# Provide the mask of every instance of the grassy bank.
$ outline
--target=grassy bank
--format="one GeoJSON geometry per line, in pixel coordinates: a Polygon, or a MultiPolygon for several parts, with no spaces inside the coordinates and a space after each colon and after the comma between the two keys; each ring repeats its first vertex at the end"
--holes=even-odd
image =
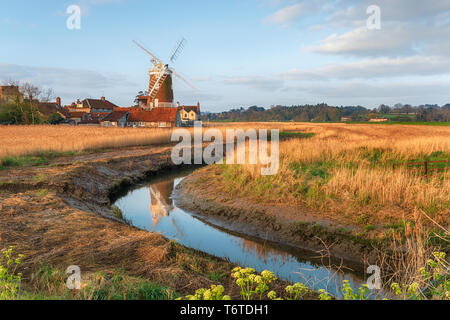
{"type": "Polygon", "coordinates": [[[406,220],[413,220],[415,211],[422,211],[438,222],[447,225],[450,220],[448,193],[450,193],[449,170],[423,177],[420,170],[415,170],[400,166],[393,170],[393,164],[404,162],[446,160],[450,158],[450,132],[447,128],[433,127],[405,127],[393,126],[387,127],[375,126],[317,126],[309,129],[314,135],[307,139],[291,139],[280,142],[280,168],[278,174],[271,176],[261,176],[261,165],[217,165],[215,176],[221,181],[216,183],[230,195],[243,195],[258,203],[284,203],[289,205],[304,206],[320,211],[332,218],[346,223],[366,226],[369,231],[377,232],[391,225],[406,220]]]}
{"type": "MultiPolygon", "coordinates": [[[[31,280],[24,284],[22,282],[22,274],[15,271],[21,263],[22,255],[15,256],[12,247],[2,252],[0,267],[0,299],[29,300],[176,300],[231,300],[232,289],[226,290],[222,284],[215,284],[207,288],[199,288],[192,294],[181,296],[172,289],[139,277],[131,276],[120,270],[115,270],[111,272],[102,272],[88,273],[77,279],[57,268],[46,266],[42,266],[32,275],[31,280]]],[[[369,285],[365,284],[358,288],[352,288],[347,280],[343,280],[341,292],[338,296],[333,296],[323,289],[316,292],[303,283],[288,284],[280,283],[273,272],[267,270],[257,273],[251,268],[236,267],[229,273],[235,289],[239,288],[240,299],[245,300],[330,300],[334,299],[353,300],[381,299],[387,296],[370,290],[369,285]]],[[[416,281],[399,284],[395,282],[390,284],[390,290],[394,299],[421,300],[435,299],[440,300],[450,300],[450,281],[448,277],[448,264],[445,253],[439,252],[434,252],[426,264],[421,267],[421,275],[416,281]]]]}
{"type": "MultiPolygon", "coordinates": [[[[289,232],[293,236],[319,238],[328,251],[343,243],[348,243],[357,256],[358,246],[371,250],[376,258],[376,264],[383,268],[386,284],[397,280],[401,283],[399,292],[406,298],[409,285],[421,281],[423,269],[439,250],[450,252],[450,203],[448,195],[450,191],[450,170],[445,170],[424,175],[423,170],[393,165],[406,162],[446,160],[450,159],[450,131],[445,127],[421,126],[342,125],[307,125],[296,128],[304,133],[299,139],[290,139],[280,142],[280,167],[277,174],[270,176],[260,175],[262,165],[234,165],[218,164],[201,169],[189,178],[189,184],[185,185],[187,193],[203,197],[208,201],[220,203],[222,209],[214,218],[222,217],[231,225],[237,221],[246,222],[240,216],[252,216],[255,220],[249,221],[249,230],[258,220],[273,222],[269,232],[275,235],[281,228],[280,237],[293,242],[287,235],[288,231],[284,226],[281,230],[282,221],[292,221],[289,232]],[[226,216],[227,208],[231,213],[226,216]]],[[[443,164],[429,164],[437,168],[443,164]]]]}
{"type": "Polygon", "coordinates": [[[143,278],[129,275],[125,272],[121,270],[115,270],[111,273],[107,273],[102,271],[85,275],[79,290],[70,290],[67,286],[67,281],[68,277],[63,271],[53,267],[43,266],[35,273],[33,280],[25,286],[18,294],[16,299],[21,300],[122,300],[168,300],[176,298],[179,296],[174,290],[157,283],[151,282],[143,278]]]}

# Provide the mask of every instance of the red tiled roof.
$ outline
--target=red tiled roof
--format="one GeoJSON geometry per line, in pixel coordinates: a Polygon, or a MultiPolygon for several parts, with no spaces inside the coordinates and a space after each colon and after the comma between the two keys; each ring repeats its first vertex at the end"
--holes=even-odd
{"type": "MultiPolygon", "coordinates": [[[[101,120],[104,121],[116,122],[120,119],[126,114],[130,111],[126,110],[119,110],[123,108],[119,108],[109,114],[104,118],[101,120]]],[[[126,109],[128,108],[124,108],[122,109],[126,109]]]]}
{"type": "Polygon", "coordinates": [[[68,113],[71,119],[72,118],[80,118],[85,114],[87,113],[85,112],[68,112],[68,113]]]}
{"type": "Polygon", "coordinates": [[[60,112],[64,115],[64,111],[54,102],[49,102],[47,103],[39,103],[37,107],[40,113],[41,113],[45,116],[49,116],[52,114],[60,112]]]}
{"type": "Polygon", "coordinates": [[[109,109],[113,110],[116,108],[118,108],[118,106],[114,104],[107,100],[95,99],[86,99],[82,101],[84,107],[89,107],[95,109],[109,109]]]}
{"type": "Polygon", "coordinates": [[[178,108],[168,107],[158,107],[148,111],[140,109],[135,110],[131,111],[128,120],[130,122],[175,122],[176,116],[178,112],[178,108]]]}

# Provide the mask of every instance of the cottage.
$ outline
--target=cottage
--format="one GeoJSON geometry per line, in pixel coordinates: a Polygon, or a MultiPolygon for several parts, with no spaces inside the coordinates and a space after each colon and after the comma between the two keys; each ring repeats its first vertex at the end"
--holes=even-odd
{"type": "Polygon", "coordinates": [[[143,127],[166,128],[176,127],[176,122],[178,111],[178,109],[173,107],[158,107],[150,110],[136,109],[131,111],[128,118],[127,122],[127,126],[132,127],[143,127]]]}
{"type": "Polygon", "coordinates": [[[72,103],[70,106],[65,106],[65,110],[66,109],[71,112],[83,112],[88,113],[92,110],[88,107],[84,107],[82,102],[78,99],[77,100],[77,101],[72,103]]]}
{"type": "Polygon", "coordinates": [[[77,125],[82,121],[82,117],[87,113],[83,112],[68,112],[69,118],[70,123],[77,125]]]}
{"type": "Polygon", "coordinates": [[[118,106],[105,99],[105,97],[101,97],[101,99],[86,99],[82,101],[82,104],[83,108],[89,108],[91,113],[109,113],[113,112],[116,108],[120,108],[118,106]]]}
{"type": "Polygon", "coordinates": [[[127,108],[118,108],[101,120],[101,125],[105,127],[123,127],[127,126],[127,123],[128,119],[131,109],[127,108]]]}
{"type": "Polygon", "coordinates": [[[79,121],[79,125],[83,125],[98,126],[100,125],[102,120],[110,114],[111,113],[105,112],[92,112],[90,113],[85,113],[82,117],[80,123],[79,121]]]}
{"type": "Polygon", "coordinates": [[[19,91],[19,87],[17,86],[0,86],[0,103],[11,103],[16,102],[17,98],[21,103],[23,100],[23,94],[19,91]]]}
{"type": "Polygon", "coordinates": [[[176,126],[181,127],[189,127],[193,126],[195,121],[199,121],[200,119],[200,105],[198,102],[197,106],[178,106],[178,112],[176,122],[176,126]]]}
{"type": "Polygon", "coordinates": [[[56,102],[40,102],[37,106],[38,111],[45,117],[49,117],[53,115],[54,114],[58,114],[64,119],[68,119],[69,115],[66,109],[61,106],[61,98],[57,97],[56,102]]]}

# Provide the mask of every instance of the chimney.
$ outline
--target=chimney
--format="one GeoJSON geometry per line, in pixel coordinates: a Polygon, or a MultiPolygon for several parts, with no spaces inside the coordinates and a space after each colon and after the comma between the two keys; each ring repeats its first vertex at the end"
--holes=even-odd
{"type": "Polygon", "coordinates": [[[200,102],[198,102],[197,105],[197,112],[199,115],[200,111],[200,102]]]}
{"type": "Polygon", "coordinates": [[[60,108],[61,106],[61,99],[62,98],[58,97],[56,99],[56,103],[60,108]]]}
{"type": "Polygon", "coordinates": [[[101,98],[101,101],[105,101],[105,97],[103,95],[101,98]]]}

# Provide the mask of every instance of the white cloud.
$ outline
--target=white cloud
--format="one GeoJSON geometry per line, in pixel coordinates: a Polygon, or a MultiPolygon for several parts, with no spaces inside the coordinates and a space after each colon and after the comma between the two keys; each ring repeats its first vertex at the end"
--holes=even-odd
{"type": "Polygon", "coordinates": [[[264,22],[274,24],[279,24],[285,26],[286,26],[302,14],[304,9],[302,4],[293,4],[295,5],[288,6],[281,9],[277,11],[271,15],[265,18],[264,22]]]}
{"type": "Polygon", "coordinates": [[[337,83],[310,83],[291,86],[286,88],[284,91],[298,91],[311,94],[315,96],[325,97],[325,99],[338,98],[342,99],[359,98],[376,98],[380,99],[395,98],[399,101],[403,101],[411,97],[416,98],[434,100],[441,95],[444,89],[449,87],[450,83],[449,79],[445,80],[421,79],[423,80],[413,81],[408,80],[393,83],[389,82],[372,82],[362,83],[359,81],[348,81],[337,83]]]}
{"type": "Polygon", "coordinates": [[[258,76],[238,76],[236,77],[230,77],[222,82],[228,85],[242,85],[252,89],[261,90],[265,91],[268,90],[277,90],[283,87],[284,81],[278,78],[273,78],[258,76]]]}
{"type": "Polygon", "coordinates": [[[414,44],[426,34],[430,35],[431,30],[426,30],[420,26],[415,26],[399,23],[392,23],[388,24],[384,23],[381,30],[370,30],[365,27],[360,27],[341,34],[333,34],[324,39],[317,45],[310,48],[313,52],[329,54],[342,54],[372,56],[385,56],[403,54],[410,54],[415,51],[414,44]]]}
{"type": "MultiPolygon", "coordinates": [[[[55,94],[64,98],[67,102],[76,100],[76,98],[97,97],[107,93],[118,96],[121,92],[135,92],[141,86],[130,81],[123,75],[110,73],[106,74],[91,70],[59,68],[51,67],[38,67],[10,64],[0,64],[0,80],[9,79],[17,80],[21,82],[29,82],[40,86],[54,89],[55,94]]],[[[128,94],[118,99],[118,103],[122,103],[127,105],[133,96],[128,94]]]]}
{"type": "Polygon", "coordinates": [[[410,57],[403,57],[389,58],[385,57],[372,59],[365,59],[354,62],[328,65],[314,69],[294,69],[280,74],[281,78],[287,80],[318,80],[345,79],[364,79],[393,78],[399,77],[412,76],[447,75],[450,75],[450,59],[439,56],[412,56],[410,57]]]}
{"type": "Polygon", "coordinates": [[[104,74],[91,70],[58,68],[52,67],[37,67],[9,64],[0,64],[0,78],[12,78],[22,81],[26,81],[45,86],[53,86],[63,84],[66,86],[70,86],[80,88],[94,88],[94,89],[111,87],[120,84],[126,86],[135,85],[127,80],[123,76],[115,74],[104,74]]]}

